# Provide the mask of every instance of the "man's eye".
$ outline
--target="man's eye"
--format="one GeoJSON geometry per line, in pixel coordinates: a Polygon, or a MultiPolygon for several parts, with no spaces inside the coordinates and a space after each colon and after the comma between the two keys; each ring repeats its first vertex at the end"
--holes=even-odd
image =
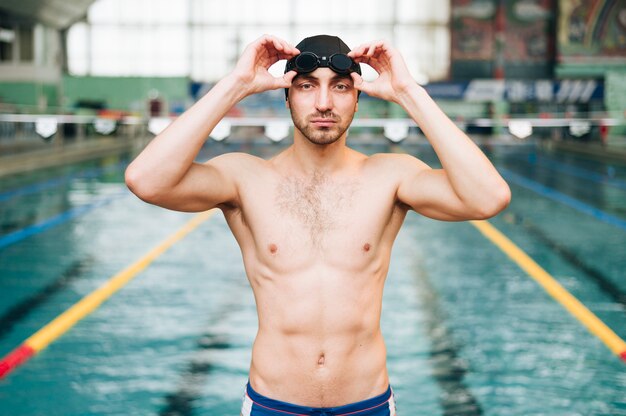
{"type": "Polygon", "coordinates": [[[312,84],[308,83],[303,83],[302,85],[301,83],[299,87],[302,89],[306,89],[304,90],[312,88],[312,84]]]}
{"type": "Polygon", "coordinates": [[[336,89],[341,90],[339,91],[344,91],[349,89],[349,86],[344,84],[337,84],[336,87],[336,89]]]}

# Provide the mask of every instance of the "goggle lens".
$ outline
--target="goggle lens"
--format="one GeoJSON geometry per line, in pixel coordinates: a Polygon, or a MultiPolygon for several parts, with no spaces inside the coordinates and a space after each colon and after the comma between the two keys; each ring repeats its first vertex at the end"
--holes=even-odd
{"type": "Polygon", "coordinates": [[[349,71],[352,65],[352,60],[347,55],[341,54],[336,54],[331,57],[329,65],[337,72],[345,72],[349,71]]]}
{"type": "Polygon", "coordinates": [[[318,67],[318,58],[316,55],[309,53],[302,53],[295,58],[295,67],[298,72],[310,72],[318,67]]]}
{"type": "Polygon", "coordinates": [[[335,72],[343,74],[347,74],[354,71],[360,74],[360,69],[356,63],[348,56],[344,54],[334,54],[327,59],[326,57],[319,57],[315,54],[311,52],[304,52],[299,55],[291,59],[288,63],[287,70],[291,70],[295,69],[298,73],[306,73],[311,72],[320,67],[329,67],[335,72]]]}

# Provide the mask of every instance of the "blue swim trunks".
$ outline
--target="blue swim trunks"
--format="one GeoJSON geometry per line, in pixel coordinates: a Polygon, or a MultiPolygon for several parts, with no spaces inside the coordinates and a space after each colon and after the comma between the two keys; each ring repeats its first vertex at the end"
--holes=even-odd
{"type": "Polygon", "coordinates": [[[254,391],[248,382],[246,386],[241,414],[244,416],[396,416],[396,410],[394,395],[390,386],[386,392],[378,396],[355,403],[331,408],[315,408],[296,405],[268,398],[254,391]]]}

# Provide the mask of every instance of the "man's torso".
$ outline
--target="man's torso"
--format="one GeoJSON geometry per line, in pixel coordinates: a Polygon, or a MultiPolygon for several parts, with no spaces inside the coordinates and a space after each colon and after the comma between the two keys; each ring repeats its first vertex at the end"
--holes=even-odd
{"type": "Polygon", "coordinates": [[[237,206],[222,207],[229,225],[241,248],[247,275],[255,295],[259,319],[259,330],[253,349],[250,382],[259,393],[280,400],[315,407],[330,407],[358,401],[385,392],[389,383],[386,370],[386,352],[379,325],[383,290],[393,241],[406,214],[406,208],[396,202],[397,178],[389,172],[389,160],[369,158],[354,152],[347,167],[334,175],[318,172],[306,176],[287,175],[280,156],[267,162],[248,156],[237,179],[239,199],[237,206]]]}

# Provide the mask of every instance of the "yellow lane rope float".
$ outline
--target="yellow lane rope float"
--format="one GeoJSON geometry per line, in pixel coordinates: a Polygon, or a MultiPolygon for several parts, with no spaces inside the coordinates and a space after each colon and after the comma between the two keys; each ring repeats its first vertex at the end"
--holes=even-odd
{"type": "Polygon", "coordinates": [[[106,283],[86,296],[52,321],[35,333],[0,361],[0,380],[15,368],[25,362],[62,335],[79,321],[99,307],[106,300],[125,285],[172,246],[187,235],[214,214],[215,210],[210,210],[196,215],[182,227],[159,244],[138,260],[110,278],[106,283]]]}
{"type": "Polygon", "coordinates": [[[487,221],[470,221],[474,226],[488,239],[499,248],[521,268],[527,273],[540,285],[558,302],[577,319],[593,334],[597,337],[616,355],[626,363],[626,342],[623,340],[602,321],[562,286],[546,271],[508,238],[487,221]]]}

